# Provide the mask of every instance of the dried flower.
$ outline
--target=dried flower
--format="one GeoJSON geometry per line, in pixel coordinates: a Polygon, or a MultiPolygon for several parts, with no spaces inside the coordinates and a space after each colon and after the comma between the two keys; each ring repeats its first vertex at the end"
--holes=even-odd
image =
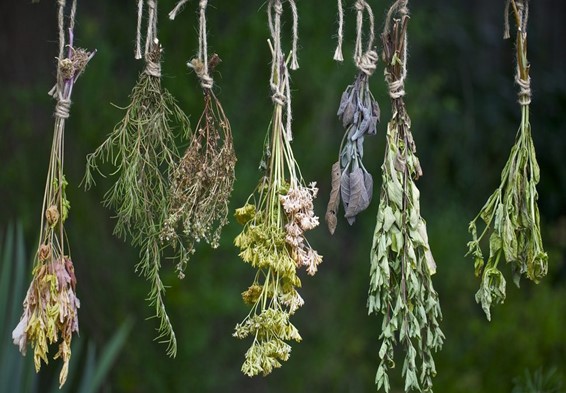
{"type": "MultiPolygon", "coordinates": [[[[176,268],[181,278],[197,242],[204,241],[214,248],[218,247],[222,229],[227,223],[228,205],[234,182],[236,157],[234,150],[230,124],[220,103],[211,89],[204,89],[204,109],[186,152],[178,164],[172,170],[170,175],[171,183],[169,198],[168,214],[160,237],[165,244],[170,244],[177,252],[178,263],[176,268]]],[[[214,55],[210,62],[215,64],[219,61],[218,56],[214,55]]]]}
{"type": "Polygon", "coordinates": [[[313,201],[318,191],[314,182],[307,186],[302,178],[291,147],[290,121],[284,126],[284,108],[290,98],[288,70],[281,53],[274,49],[274,66],[272,78],[273,99],[275,106],[265,149],[263,166],[267,172],[244,206],[235,211],[236,220],[245,227],[233,242],[240,250],[239,257],[257,270],[253,283],[242,295],[244,302],[251,305],[251,310],[241,323],[236,325],[234,336],[240,338],[253,337],[253,341],[245,356],[241,371],[248,376],[267,375],[289,358],[291,350],[288,340],[301,341],[300,335],[289,319],[305,302],[296,290],[302,285],[296,270],[304,265],[310,275],[314,274],[322,259],[305,239],[305,232],[316,227],[319,222],[314,213],[313,201]]]}

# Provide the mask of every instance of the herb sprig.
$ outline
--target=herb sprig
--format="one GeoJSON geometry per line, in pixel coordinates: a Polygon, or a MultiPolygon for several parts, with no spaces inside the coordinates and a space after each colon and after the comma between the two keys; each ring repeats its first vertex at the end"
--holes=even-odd
{"type": "MultiPolygon", "coordinates": [[[[469,224],[469,231],[473,238],[468,244],[468,255],[474,256],[475,275],[481,278],[480,287],[475,296],[476,302],[482,306],[488,320],[491,320],[491,304],[503,303],[506,296],[506,280],[501,270],[503,260],[510,265],[513,282],[518,286],[523,275],[537,284],[548,272],[548,257],[543,247],[538,206],[538,193],[536,187],[540,179],[540,172],[536,157],[529,117],[529,106],[531,99],[529,65],[527,58],[527,34],[528,0],[508,0],[506,10],[506,18],[508,18],[510,4],[517,25],[516,42],[516,72],[515,81],[520,86],[519,101],[521,108],[521,120],[514,145],[501,175],[501,184],[489,198],[478,214],[469,224]],[[486,263],[481,247],[481,242],[489,233],[489,256],[486,263]],[[480,219],[486,224],[479,236],[477,226],[480,219]]],[[[509,38],[509,24],[506,20],[506,38],[509,38]]]]}

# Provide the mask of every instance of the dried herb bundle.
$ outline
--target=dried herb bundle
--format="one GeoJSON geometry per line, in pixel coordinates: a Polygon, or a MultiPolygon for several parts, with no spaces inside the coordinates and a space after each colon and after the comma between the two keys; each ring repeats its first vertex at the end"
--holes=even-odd
{"type": "MultiPolygon", "coordinates": [[[[105,195],[104,204],[114,209],[116,214],[115,234],[125,239],[129,237],[132,245],[140,247],[140,260],[136,267],[150,283],[151,287],[148,297],[149,305],[155,308],[155,315],[160,321],[158,339],[168,344],[167,349],[168,356],[176,356],[176,338],[164,304],[165,287],[160,277],[162,249],[161,238],[162,229],[168,214],[168,194],[170,189],[167,174],[171,167],[175,166],[178,159],[178,153],[173,132],[173,125],[179,126],[183,133],[188,133],[190,129],[188,118],[178,106],[170,93],[161,86],[160,69],[161,48],[155,36],[156,28],[149,28],[150,33],[146,39],[145,69],[141,74],[130,96],[131,101],[126,110],[124,117],[116,126],[110,135],[96,151],[88,155],[85,179],[85,184],[87,188],[94,184],[91,170],[98,170],[99,163],[109,162],[116,168],[110,173],[118,175],[115,183],[105,195]]],[[[150,0],[148,4],[150,9],[150,22],[156,23],[155,3],[150,0]]]]}
{"type": "Polygon", "coordinates": [[[437,294],[433,287],[431,277],[435,272],[436,266],[429,247],[425,222],[420,213],[419,192],[415,182],[422,174],[411,130],[411,123],[403,100],[404,92],[403,87],[406,74],[406,31],[408,18],[407,1],[397,1],[390,10],[382,38],[384,47],[383,58],[386,66],[385,75],[392,101],[392,118],[387,127],[386,152],[382,169],[382,187],[371,254],[370,283],[368,302],[369,313],[381,313],[383,317],[381,338],[382,342],[379,352],[380,362],[376,376],[377,388],[388,392],[390,388],[388,373],[394,366],[394,346],[398,341],[406,351],[402,372],[405,379],[405,391],[414,390],[432,392],[432,378],[436,373],[433,353],[442,347],[444,336],[439,325],[442,317],[437,294]],[[400,18],[392,19],[396,11],[400,18]]]}
{"type": "Polygon", "coordinates": [[[50,93],[56,100],[54,133],[43,203],[39,246],[34,258],[33,278],[23,303],[24,312],[12,335],[14,343],[19,346],[19,350],[25,355],[29,341],[34,351],[34,362],[36,371],[40,370],[42,359],[47,365],[49,345],[57,343],[59,348],[53,359],[62,358],[63,364],[59,378],[60,387],[66,382],[71,354],[71,343],[73,334],[78,332],[78,310],[80,303],[76,293],[76,279],[65,232],[64,225],[69,213],[70,205],[66,195],[67,182],[63,173],[64,159],[64,139],[65,123],[69,115],[73,86],[94,54],[83,49],[73,47],[73,36],[76,1],[72,2],[69,29],[69,42],[65,44],[64,20],[65,16],[65,1],[60,1],[58,11],[60,48],[57,73],[57,83],[50,93]],[[68,52],[63,51],[68,46],[68,52]]]}
{"type": "MultiPolygon", "coordinates": [[[[350,225],[354,223],[357,215],[368,207],[371,201],[373,192],[373,178],[363,164],[363,144],[365,135],[375,135],[380,116],[380,109],[369,88],[369,78],[375,70],[378,57],[373,47],[373,14],[368,4],[364,1],[359,1],[357,5],[358,13],[358,34],[354,59],[359,70],[358,75],[354,83],[348,86],[342,95],[338,115],[346,131],[341,142],[339,159],[332,167],[332,187],[325,217],[330,233],[334,234],[337,224],[337,214],[341,198],[346,217],[350,225]],[[361,43],[363,10],[367,10],[370,20],[370,37],[367,51],[362,54],[361,43]]],[[[339,40],[337,50],[341,45],[339,40]]]]}
{"type": "MultiPolygon", "coordinates": [[[[291,349],[289,341],[301,341],[298,331],[289,319],[304,302],[297,290],[301,284],[296,270],[304,265],[310,275],[315,274],[322,258],[310,245],[305,237],[305,232],[317,226],[319,222],[313,211],[313,200],[317,194],[315,183],[306,186],[292,152],[290,123],[284,124],[284,107],[290,108],[289,74],[281,51],[279,35],[282,8],[280,0],[271,0],[268,4],[271,31],[274,42],[271,84],[273,91],[274,111],[268,133],[265,155],[266,173],[244,206],[236,210],[235,217],[245,227],[235,240],[235,244],[240,250],[239,256],[257,270],[253,283],[242,295],[244,302],[252,307],[244,320],[236,325],[234,336],[240,338],[252,337],[253,341],[245,356],[241,371],[248,376],[267,375],[289,358],[291,349]]],[[[295,3],[289,1],[296,19],[295,3]]]]}
{"type": "MultiPolygon", "coordinates": [[[[195,244],[203,240],[214,248],[218,247],[222,228],[227,224],[228,206],[234,182],[236,158],[233,145],[231,126],[219,101],[212,90],[213,82],[209,74],[221,60],[216,54],[207,59],[206,46],[206,21],[205,12],[207,1],[199,2],[200,16],[199,55],[187,65],[194,69],[201,82],[204,99],[204,109],[188,147],[180,161],[172,170],[170,177],[171,183],[168,214],[161,236],[163,241],[171,245],[177,252],[178,259],[177,270],[180,278],[184,278],[184,271],[194,250],[195,244]]],[[[170,14],[170,18],[174,19],[178,10],[185,0],[181,0],[170,14]]]]}
{"type": "MultiPolygon", "coordinates": [[[[479,213],[468,225],[473,240],[468,243],[468,254],[474,256],[475,275],[481,278],[480,288],[475,296],[476,301],[481,304],[488,320],[492,319],[490,311],[492,303],[503,303],[505,299],[506,281],[498,263],[503,259],[510,265],[514,283],[518,286],[522,275],[537,283],[546,275],[548,267],[548,257],[543,248],[540,226],[539,212],[537,204],[538,194],[536,189],[540,176],[529,120],[529,106],[531,99],[529,68],[527,57],[527,34],[528,0],[508,0],[505,17],[508,18],[510,4],[517,24],[516,50],[517,64],[515,80],[520,87],[519,100],[521,107],[521,121],[514,145],[511,150],[510,156],[502,172],[500,186],[490,197],[479,213]],[[480,243],[489,232],[489,256],[486,264],[480,243]],[[477,222],[480,218],[486,224],[484,229],[478,237],[477,222]]],[[[509,25],[506,21],[506,38],[509,38],[509,25]]]]}

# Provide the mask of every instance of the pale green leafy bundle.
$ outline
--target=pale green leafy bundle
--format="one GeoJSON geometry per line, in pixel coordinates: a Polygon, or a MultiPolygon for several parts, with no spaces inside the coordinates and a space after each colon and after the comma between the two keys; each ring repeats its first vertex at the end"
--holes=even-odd
{"type": "Polygon", "coordinates": [[[405,379],[405,391],[413,390],[432,392],[432,378],[437,374],[432,353],[441,349],[444,339],[440,326],[442,316],[437,293],[434,288],[431,277],[435,272],[436,266],[429,247],[425,221],[420,215],[419,191],[414,181],[422,175],[411,130],[411,124],[403,100],[402,82],[405,76],[406,46],[405,36],[408,16],[403,15],[401,19],[395,19],[392,32],[386,31],[383,36],[386,77],[392,98],[393,114],[387,128],[386,148],[384,162],[382,166],[382,185],[376,225],[371,253],[370,284],[368,300],[368,313],[383,314],[381,345],[379,352],[380,363],[376,375],[377,388],[390,392],[389,370],[394,367],[394,348],[397,343],[401,344],[405,352],[402,374],[405,379]]]}
{"type": "Polygon", "coordinates": [[[518,286],[522,275],[536,283],[546,275],[548,267],[548,257],[543,248],[540,225],[539,211],[537,204],[538,194],[536,188],[540,178],[539,168],[536,157],[529,119],[530,81],[526,47],[527,43],[526,24],[528,13],[527,2],[510,0],[517,25],[517,68],[516,81],[520,87],[519,102],[521,106],[521,121],[514,145],[511,150],[510,156],[501,174],[501,184],[490,197],[477,216],[468,224],[472,239],[468,244],[468,254],[474,257],[475,274],[481,278],[480,287],[474,298],[481,305],[489,321],[491,317],[491,307],[493,303],[503,303],[506,296],[506,281],[500,269],[503,261],[510,265],[513,281],[518,286]],[[480,241],[489,234],[489,256],[486,262],[482,251],[480,241]],[[479,218],[485,223],[485,227],[478,237],[477,222],[479,218]]]}
{"type": "Polygon", "coordinates": [[[116,168],[110,173],[117,176],[116,181],[105,196],[104,204],[116,211],[116,224],[114,233],[123,238],[129,238],[132,244],[140,247],[140,260],[136,267],[150,283],[151,287],[148,300],[160,322],[158,338],[168,343],[167,353],[173,357],[176,353],[176,340],[172,325],[166,312],[163,297],[166,290],[160,276],[162,249],[161,238],[162,228],[168,213],[168,203],[169,183],[167,174],[170,168],[175,166],[179,158],[172,126],[177,126],[184,133],[188,133],[190,129],[189,120],[176,103],[172,95],[161,86],[161,80],[154,70],[159,66],[161,51],[160,45],[155,42],[146,57],[146,70],[142,72],[130,96],[131,100],[124,117],[116,126],[110,135],[94,153],[88,155],[85,179],[86,188],[90,187],[94,182],[91,171],[98,170],[98,162],[109,162],[116,168]]]}

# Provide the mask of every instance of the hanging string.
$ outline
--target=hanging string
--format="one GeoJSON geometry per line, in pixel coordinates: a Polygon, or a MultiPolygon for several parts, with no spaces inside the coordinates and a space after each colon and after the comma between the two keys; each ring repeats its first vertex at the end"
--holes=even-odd
{"type": "Polygon", "coordinates": [[[143,6],[144,0],[138,0],[138,14],[137,25],[136,42],[135,57],[136,59],[140,59],[142,58],[141,47],[141,28],[143,13],[143,6]]]}
{"type": "Polygon", "coordinates": [[[529,10],[529,0],[509,0],[506,2],[505,13],[505,27],[504,38],[510,38],[510,25],[509,20],[510,6],[511,4],[516,18],[517,30],[517,55],[515,81],[519,85],[518,100],[519,104],[525,106],[531,104],[531,97],[530,76],[528,75],[528,69],[526,64],[522,64],[527,61],[526,59],[526,47],[527,25],[529,10]],[[523,75],[521,68],[522,67],[527,70],[523,75]]]}
{"type": "Polygon", "coordinates": [[[357,12],[357,27],[354,57],[355,64],[360,71],[364,72],[368,76],[372,75],[375,70],[378,59],[378,55],[373,46],[375,32],[374,31],[374,16],[371,8],[365,0],[357,0],[355,4],[355,8],[357,12]],[[369,26],[369,35],[366,52],[364,52],[362,44],[363,30],[363,16],[365,10],[368,14],[369,26]]]}
{"type": "MultiPolygon", "coordinates": [[[[404,85],[407,73],[406,63],[407,55],[407,34],[404,28],[401,33],[403,34],[403,42],[402,53],[398,54],[401,65],[401,72],[397,79],[392,74],[385,72],[385,77],[388,87],[389,94],[392,99],[397,99],[403,97],[405,94],[404,85]]],[[[409,11],[408,8],[408,0],[397,0],[390,8],[387,14],[383,35],[388,37],[391,33],[391,23],[394,13],[397,13],[402,19],[408,16],[409,11]]]]}
{"type": "MultiPolygon", "coordinates": [[[[283,11],[282,0],[270,0],[268,4],[268,22],[271,34],[273,45],[271,49],[272,53],[272,67],[271,71],[270,84],[272,91],[272,100],[276,104],[286,108],[286,136],[289,141],[293,140],[291,128],[292,116],[291,97],[289,75],[281,47],[281,16],[283,11]]],[[[293,48],[290,55],[291,61],[291,69],[296,69],[299,67],[296,55],[298,36],[297,32],[298,16],[296,6],[294,0],[287,0],[290,5],[293,17],[293,48]],[[295,68],[292,67],[295,62],[295,68]]]]}
{"type": "Polygon", "coordinates": [[[344,12],[343,9],[342,0],[338,0],[338,31],[337,36],[338,40],[336,49],[334,55],[333,60],[342,62],[344,60],[342,51],[343,37],[344,12]]]}

